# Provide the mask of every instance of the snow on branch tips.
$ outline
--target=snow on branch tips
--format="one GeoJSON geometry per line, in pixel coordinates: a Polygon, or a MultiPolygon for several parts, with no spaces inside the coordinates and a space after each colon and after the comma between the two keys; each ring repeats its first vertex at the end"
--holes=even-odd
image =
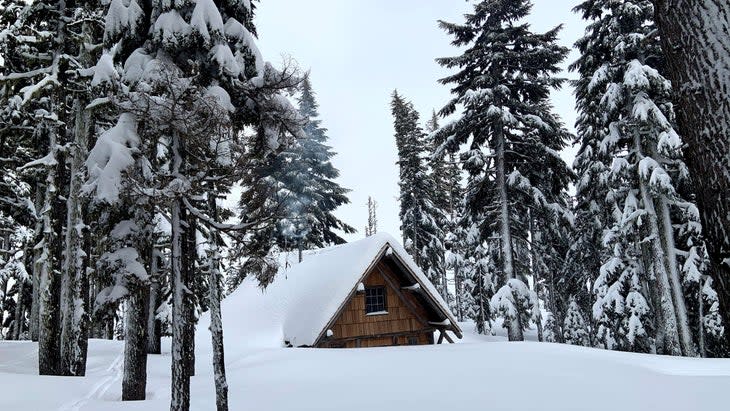
{"type": "Polygon", "coordinates": [[[140,142],[137,132],[137,122],[135,116],[129,113],[124,113],[120,117],[116,125],[102,134],[89,154],[86,165],[90,177],[83,188],[86,193],[93,193],[93,197],[97,201],[113,204],[118,202],[122,181],[123,172],[135,163],[133,156],[136,152],[140,142]]]}

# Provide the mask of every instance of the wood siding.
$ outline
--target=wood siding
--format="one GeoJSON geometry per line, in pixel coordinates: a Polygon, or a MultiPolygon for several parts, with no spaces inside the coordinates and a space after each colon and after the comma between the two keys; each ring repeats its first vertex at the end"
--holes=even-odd
{"type": "Polygon", "coordinates": [[[411,284],[400,284],[398,278],[387,265],[380,261],[363,280],[365,287],[384,286],[386,291],[386,314],[367,315],[365,309],[365,292],[356,292],[347,303],[331,328],[333,335],[321,344],[322,347],[370,347],[400,345],[408,345],[410,338],[414,338],[418,345],[427,344],[433,344],[433,329],[428,323],[428,316],[427,311],[413,295],[413,291],[401,290],[402,286],[411,284]]]}

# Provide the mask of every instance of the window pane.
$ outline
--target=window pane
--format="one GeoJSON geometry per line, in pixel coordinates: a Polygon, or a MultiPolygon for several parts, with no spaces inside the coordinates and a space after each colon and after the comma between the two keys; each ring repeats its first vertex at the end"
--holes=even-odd
{"type": "Polygon", "coordinates": [[[365,291],[365,303],[366,313],[370,313],[386,311],[385,292],[385,287],[380,286],[378,287],[367,287],[365,291]]]}

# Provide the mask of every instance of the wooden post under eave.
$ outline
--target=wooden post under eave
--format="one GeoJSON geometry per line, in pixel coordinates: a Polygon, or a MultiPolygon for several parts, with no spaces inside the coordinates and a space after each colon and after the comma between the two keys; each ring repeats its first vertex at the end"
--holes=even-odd
{"type": "Polygon", "coordinates": [[[440,334],[438,339],[437,344],[442,344],[444,337],[444,331],[441,329],[439,329],[439,334],[440,334]]]}

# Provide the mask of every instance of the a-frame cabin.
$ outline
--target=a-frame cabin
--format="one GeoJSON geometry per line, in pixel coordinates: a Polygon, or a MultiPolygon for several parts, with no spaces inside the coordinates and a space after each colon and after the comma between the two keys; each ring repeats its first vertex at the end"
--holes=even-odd
{"type": "Polygon", "coordinates": [[[350,243],[304,253],[301,263],[295,253],[282,255],[279,270],[274,281],[262,290],[254,278],[247,279],[223,304],[237,306],[242,318],[233,320],[246,324],[247,340],[278,339],[280,344],[297,347],[347,348],[430,344],[454,341],[452,336],[462,338],[462,332],[447,305],[435,288],[395,239],[387,234],[380,233],[370,237],[350,243]]]}
{"type": "Polygon", "coordinates": [[[435,340],[440,343],[444,340],[454,343],[446,331],[451,331],[461,339],[461,331],[456,324],[450,320],[448,310],[430,295],[418,277],[409,271],[408,267],[396,253],[385,250],[373,260],[373,264],[350,293],[340,309],[327,326],[324,334],[319,336],[314,345],[318,347],[342,347],[346,348],[434,344],[435,340]]]}

